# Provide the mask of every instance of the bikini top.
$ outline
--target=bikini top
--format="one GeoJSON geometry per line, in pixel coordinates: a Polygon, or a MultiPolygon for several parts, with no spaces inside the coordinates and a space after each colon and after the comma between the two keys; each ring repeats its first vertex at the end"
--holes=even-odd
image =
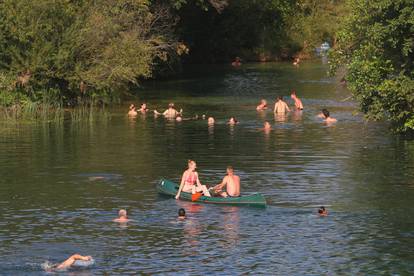
{"type": "Polygon", "coordinates": [[[186,179],[185,178],[185,183],[187,183],[191,185],[194,185],[196,183],[197,177],[195,173],[189,173],[186,179]]]}

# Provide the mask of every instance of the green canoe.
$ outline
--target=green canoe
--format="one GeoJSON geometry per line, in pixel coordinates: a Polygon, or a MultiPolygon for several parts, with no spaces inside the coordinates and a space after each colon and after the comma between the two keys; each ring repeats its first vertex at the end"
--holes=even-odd
{"type": "MultiPolygon", "coordinates": [[[[264,197],[258,193],[254,193],[256,194],[251,194],[238,197],[230,197],[226,198],[220,197],[210,197],[202,196],[197,200],[193,202],[202,203],[220,204],[233,205],[242,205],[247,206],[266,207],[266,201],[264,197]]],[[[175,196],[178,190],[179,186],[175,183],[168,180],[163,179],[158,183],[157,187],[158,193],[169,196],[175,196]]],[[[179,199],[184,200],[191,201],[191,193],[182,192],[179,199]]]]}

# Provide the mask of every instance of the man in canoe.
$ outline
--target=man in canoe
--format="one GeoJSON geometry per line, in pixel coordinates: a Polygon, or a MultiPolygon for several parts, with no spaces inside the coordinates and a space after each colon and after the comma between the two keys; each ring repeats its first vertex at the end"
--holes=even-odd
{"type": "Polygon", "coordinates": [[[194,194],[201,192],[206,196],[210,197],[211,196],[206,186],[201,184],[200,179],[199,181],[198,173],[195,171],[196,167],[196,162],[192,160],[188,160],[188,169],[183,173],[179,189],[177,193],[175,199],[179,199],[181,192],[186,192],[194,194]]]}
{"type": "Polygon", "coordinates": [[[226,170],[227,174],[223,179],[221,183],[217,185],[212,188],[216,193],[223,197],[239,197],[240,195],[240,177],[234,174],[234,170],[232,166],[228,166],[226,170]],[[225,191],[222,189],[225,188],[225,191]]]}

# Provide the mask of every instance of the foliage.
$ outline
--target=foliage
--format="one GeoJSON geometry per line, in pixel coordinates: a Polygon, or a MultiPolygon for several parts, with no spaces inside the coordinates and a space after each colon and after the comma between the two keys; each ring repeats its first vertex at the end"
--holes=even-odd
{"type": "Polygon", "coordinates": [[[241,0],[237,1],[229,1],[228,6],[223,9],[220,14],[216,9],[210,9],[206,10],[200,9],[196,3],[189,3],[181,8],[178,13],[180,20],[178,29],[181,39],[185,41],[190,47],[190,57],[192,62],[211,62],[228,61],[238,55],[241,55],[244,59],[249,58],[247,53],[253,56],[259,52],[263,52],[267,51],[278,54],[286,43],[285,21],[291,12],[293,6],[292,1],[284,0],[241,0]]]}
{"type": "Polygon", "coordinates": [[[288,21],[289,37],[292,41],[292,45],[296,45],[296,49],[301,49],[303,53],[308,54],[310,53],[323,42],[327,40],[331,45],[336,43],[335,33],[340,28],[340,17],[347,14],[345,0],[298,0],[293,13],[288,21]]]}
{"type": "Polygon", "coordinates": [[[360,104],[361,110],[372,120],[386,119],[390,121],[397,132],[405,133],[414,131],[414,51],[414,9],[410,0],[387,1],[387,0],[375,1],[349,0],[349,7],[351,11],[344,21],[343,26],[338,34],[338,44],[332,55],[332,71],[336,70],[342,65],[346,67],[346,79],[349,87],[360,104]]]}
{"type": "Polygon", "coordinates": [[[130,84],[137,84],[139,79],[151,77],[155,63],[167,62],[170,56],[176,55],[177,42],[174,37],[168,34],[169,29],[165,21],[172,18],[168,16],[168,10],[159,6],[150,6],[150,2],[146,0],[59,1],[51,0],[5,0],[0,2],[0,94],[13,90],[35,102],[48,98],[47,94],[54,89],[60,90],[58,101],[70,102],[91,93],[99,94],[122,89],[130,84]]]}

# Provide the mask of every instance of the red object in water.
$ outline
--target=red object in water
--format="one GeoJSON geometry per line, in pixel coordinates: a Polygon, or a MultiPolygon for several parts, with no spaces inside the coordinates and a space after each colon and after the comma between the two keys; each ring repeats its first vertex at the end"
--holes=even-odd
{"type": "Polygon", "coordinates": [[[200,192],[196,192],[198,193],[192,194],[191,200],[193,201],[197,201],[203,194],[200,192]]]}

